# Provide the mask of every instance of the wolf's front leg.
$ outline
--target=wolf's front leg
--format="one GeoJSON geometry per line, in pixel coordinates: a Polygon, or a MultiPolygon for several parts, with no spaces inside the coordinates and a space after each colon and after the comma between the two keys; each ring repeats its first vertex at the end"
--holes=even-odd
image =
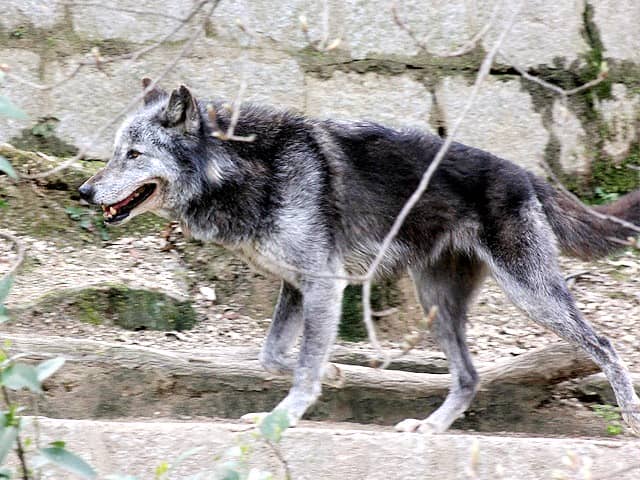
{"type": "Polygon", "coordinates": [[[277,406],[275,410],[286,410],[289,415],[290,425],[295,425],[309,407],[317,400],[321,392],[321,383],[327,363],[330,350],[335,340],[340,316],[343,290],[346,284],[342,281],[326,280],[315,279],[306,283],[302,289],[303,299],[303,336],[298,361],[294,371],[293,385],[287,397],[277,406]]]}
{"type": "Polygon", "coordinates": [[[287,282],[282,280],[280,293],[266,340],[260,354],[260,361],[265,370],[271,373],[283,375],[292,375],[296,363],[294,358],[288,355],[295,344],[303,327],[302,296],[301,292],[287,282]]]}

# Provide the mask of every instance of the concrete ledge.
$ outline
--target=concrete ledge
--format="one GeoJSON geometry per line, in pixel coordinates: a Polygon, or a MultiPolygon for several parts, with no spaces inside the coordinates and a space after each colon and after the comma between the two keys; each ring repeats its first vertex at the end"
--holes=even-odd
{"type": "MultiPolygon", "coordinates": [[[[566,472],[571,479],[571,469],[563,464],[563,457],[572,452],[582,461],[592,461],[592,478],[638,479],[640,468],[622,471],[640,463],[640,440],[602,440],[449,434],[433,436],[393,432],[390,428],[350,426],[346,429],[344,424],[302,422],[300,427],[286,431],[282,440],[281,451],[291,470],[293,480],[368,479],[466,479],[473,444],[477,440],[479,447],[478,478],[495,478],[498,466],[502,467],[504,475],[498,478],[517,478],[521,480],[552,478],[552,472],[566,472]]],[[[102,476],[114,472],[126,473],[140,479],[153,479],[156,465],[164,461],[170,462],[189,449],[196,447],[205,447],[177,467],[170,478],[187,478],[190,474],[214,468],[214,457],[251,437],[248,425],[235,423],[212,422],[138,422],[62,420],[44,418],[39,421],[43,441],[66,440],[68,448],[92,463],[102,476]]],[[[249,462],[272,472],[276,478],[282,478],[281,469],[273,454],[261,445],[256,443],[249,462]]],[[[44,478],[62,478],[59,472],[51,472],[44,478]]]]}

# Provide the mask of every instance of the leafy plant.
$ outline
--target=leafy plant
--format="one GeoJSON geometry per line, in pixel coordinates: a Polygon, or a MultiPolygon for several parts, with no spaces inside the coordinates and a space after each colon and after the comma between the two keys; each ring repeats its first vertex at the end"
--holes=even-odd
{"type": "Polygon", "coordinates": [[[599,404],[597,405],[593,405],[592,408],[597,416],[603,419],[606,423],[606,432],[610,435],[618,435],[622,433],[623,429],[621,421],[621,416],[618,407],[607,404],[599,404]]]}
{"type": "MultiPolygon", "coordinates": [[[[3,409],[0,413],[0,465],[4,464],[9,453],[14,450],[19,460],[22,478],[27,480],[33,478],[33,472],[39,470],[48,465],[55,465],[82,478],[92,479],[98,476],[93,468],[78,456],[70,452],[63,441],[53,441],[46,447],[35,446],[35,450],[28,450],[33,443],[29,440],[23,441],[21,434],[27,420],[21,414],[24,408],[11,400],[11,392],[26,389],[35,394],[40,394],[42,390],[42,382],[55,373],[65,362],[63,358],[54,358],[35,365],[19,362],[21,355],[9,356],[7,349],[11,344],[6,343],[4,348],[0,349],[0,388],[4,402],[3,409]]],[[[11,478],[12,473],[9,468],[3,466],[0,470],[0,478],[11,478]]]]}

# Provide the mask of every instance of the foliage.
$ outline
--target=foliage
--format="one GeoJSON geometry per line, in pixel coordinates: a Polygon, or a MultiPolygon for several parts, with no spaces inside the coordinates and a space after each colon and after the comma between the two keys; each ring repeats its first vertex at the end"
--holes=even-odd
{"type": "MultiPolygon", "coordinates": [[[[21,356],[9,356],[7,349],[10,344],[6,344],[4,348],[0,349],[0,386],[4,402],[3,409],[0,413],[0,465],[4,464],[11,450],[15,450],[20,463],[21,474],[23,478],[34,478],[33,475],[47,465],[54,465],[81,478],[95,478],[97,474],[92,467],[79,457],[66,449],[64,441],[53,441],[46,447],[40,447],[36,441],[35,450],[29,452],[28,447],[32,444],[31,440],[22,442],[21,433],[28,420],[21,416],[24,408],[11,400],[11,392],[25,389],[35,394],[42,393],[42,383],[64,365],[64,358],[55,358],[33,365],[17,361],[21,356]]],[[[0,471],[0,478],[11,478],[12,473],[9,468],[3,467],[0,471]]]]}
{"type": "Polygon", "coordinates": [[[598,404],[592,406],[593,409],[596,415],[601,418],[606,422],[606,432],[610,435],[617,435],[622,434],[623,430],[619,408],[615,406],[607,404],[598,404]]]}

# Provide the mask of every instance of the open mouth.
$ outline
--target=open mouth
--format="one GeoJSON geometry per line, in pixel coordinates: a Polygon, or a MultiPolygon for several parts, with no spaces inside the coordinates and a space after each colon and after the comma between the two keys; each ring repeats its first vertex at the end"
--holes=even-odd
{"type": "Polygon", "coordinates": [[[148,199],[155,191],[158,186],[154,183],[147,183],[138,188],[126,198],[112,205],[106,205],[102,204],[103,216],[106,223],[117,223],[127,218],[134,209],[148,199]]]}

